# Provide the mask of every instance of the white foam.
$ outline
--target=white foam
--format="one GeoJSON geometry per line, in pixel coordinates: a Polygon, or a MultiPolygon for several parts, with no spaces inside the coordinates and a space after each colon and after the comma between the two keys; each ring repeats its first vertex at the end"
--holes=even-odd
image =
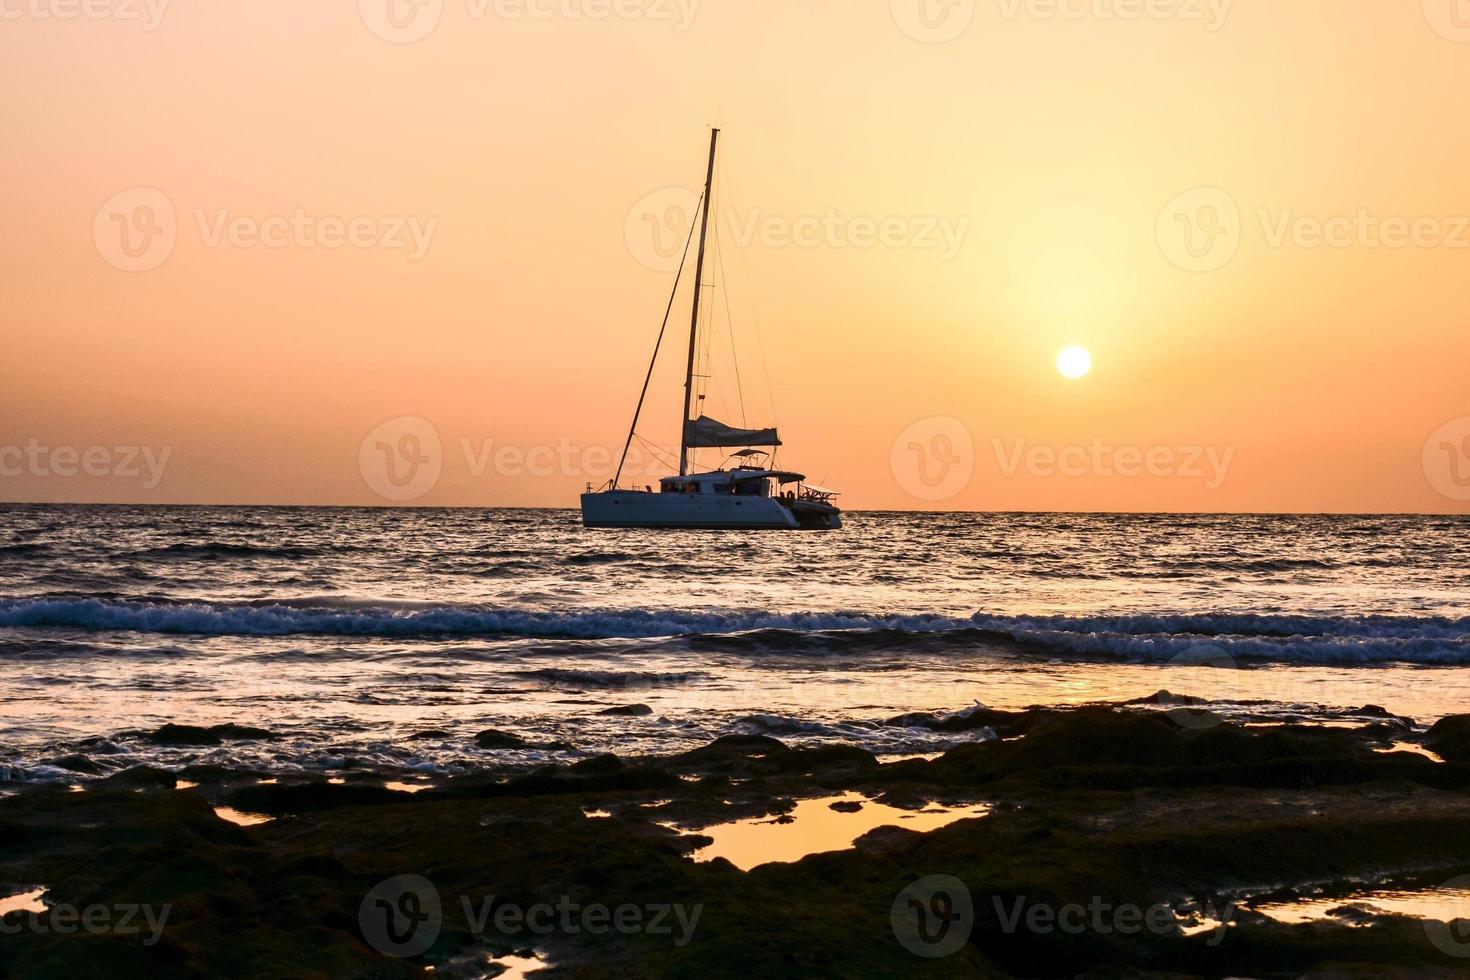
{"type": "MultiPolygon", "coordinates": [[[[1257,615],[1155,615],[1056,617],[974,615],[968,618],[845,611],[777,613],[734,610],[709,611],[604,609],[534,610],[451,605],[425,606],[304,606],[300,604],[152,603],[77,599],[39,598],[0,601],[0,626],[176,634],[264,636],[315,635],[378,637],[511,637],[584,639],[643,639],[720,635],[754,648],[822,653],[826,643],[842,647],[855,638],[876,650],[902,650],[904,633],[944,641],[949,633],[959,646],[1000,639],[1038,646],[1046,652],[1069,656],[1168,662],[1208,647],[1235,659],[1311,663],[1381,663],[1457,664],[1470,662],[1470,619],[1439,617],[1325,617],[1257,615]]],[[[590,674],[579,679],[585,684],[597,679],[590,674]]],[[[626,683],[634,675],[614,677],[626,683]]]]}

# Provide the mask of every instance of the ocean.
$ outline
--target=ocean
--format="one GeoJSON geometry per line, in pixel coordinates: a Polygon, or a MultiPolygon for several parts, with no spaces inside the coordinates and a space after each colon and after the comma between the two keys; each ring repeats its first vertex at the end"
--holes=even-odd
{"type": "Polygon", "coordinates": [[[1373,705],[1429,722],[1470,705],[1470,519],[1449,517],[853,513],[840,533],[587,532],[574,511],[334,509],[3,505],[0,510],[0,780],[82,782],[134,765],[215,764],[274,772],[360,770],[428,774],[617,754],[671,753],[731,732],[760,732],[794,742],[849,742],[888,758],[936,753],[974,736],[906,723],[905,714],[1143,699],[1163,690],[1207,699],[1218,714],[1248,720],[1345,720],[1373,705]],[[167,723],[259,726],[277,738],[201,747],[158,746],[138,735],[167,723]],[[524,748],[479,748],[473,736],[486,728],[517,735],[524,748]]]}

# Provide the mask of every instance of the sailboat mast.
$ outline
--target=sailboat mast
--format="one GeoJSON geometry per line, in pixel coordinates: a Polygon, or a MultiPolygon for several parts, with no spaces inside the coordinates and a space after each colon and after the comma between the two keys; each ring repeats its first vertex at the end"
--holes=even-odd
{"type": "Polygon", "coordinates": [[[681,430],[680,477],[687,476],[689,463],[688,426],[693,398],[693,386],[698,324],[703,284],[702,276],[706,253],[709,220],[712,201],[712,189],[719,129],[712,129],[709,162],[703,202],[704,208],[701,223],[700,241],[698,254],[686,375],[685,395],[681,430]]]}

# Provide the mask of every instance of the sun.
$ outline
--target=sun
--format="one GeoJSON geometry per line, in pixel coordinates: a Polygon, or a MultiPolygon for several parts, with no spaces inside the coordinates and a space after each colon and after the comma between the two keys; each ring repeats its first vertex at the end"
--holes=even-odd
{"type": "Polygon", "coordinates": [[[1062,350],[1057,356],[1056,365],[1060,374],[1069,379],[1079,379],[1089,374],[1092,368],[1092,356],[1088,350],[1079,346],[1071,346],[1062,350]]]}

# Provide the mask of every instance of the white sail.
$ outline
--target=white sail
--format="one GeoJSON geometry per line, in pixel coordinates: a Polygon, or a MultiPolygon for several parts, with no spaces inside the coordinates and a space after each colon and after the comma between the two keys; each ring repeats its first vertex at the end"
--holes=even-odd
{"type": "Polygon", "coordinates": [[[686,420],[684,444],[690,448],[731,448],[757,446],[768,447],[778,447],[782,445],[776,429],[738,429],[702,415],[696,420],[686,420]]]}

